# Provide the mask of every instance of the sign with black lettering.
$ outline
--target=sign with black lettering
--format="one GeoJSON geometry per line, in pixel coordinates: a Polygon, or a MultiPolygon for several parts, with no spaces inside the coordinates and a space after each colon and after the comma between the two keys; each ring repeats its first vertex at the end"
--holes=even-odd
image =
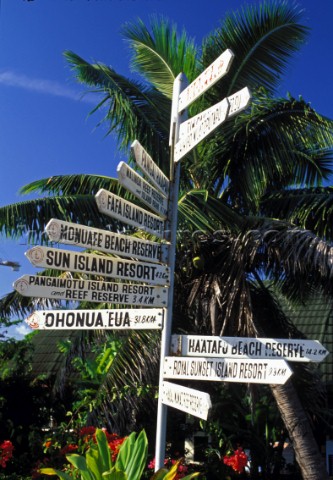
{"type": "Polygon", "coordinates": [[[228,100],[224,98],[224,100],[200,113],[186,122],[187,128],[186,132],[175,145],[175,161],[178,161],[182,158],[198,144],[224,122],[227,117],[229,106],[228,100]]]}
{"type": "Polygon", "coordinates": [[[165,225],[164,220],[160,217],[143,209],[132,203],[127,201],[116,195],[101,188],[95,196],[97,205],[100,212],[127,224],[138,228],[148,233],[150,233],[160,238],[164,238],[165,234],[165,225]]]}
{"type": "Polygon", "coordinates": [[[163,404],[167,405],[202,419],[207,420],[209,411],[212,406],[210,395],[201,391],[164,381],[162,384],[161,399],[163,404]]]}
{"type": "Polygon", "coordinates": [[[20,295],[28,297],[47,298],[59,300],[82,301],[97,303],[108,303],[120,305],[146,306],[149,307],[166,307],[168,295],[168,288],[155,286],[136,284],[77,279],[72,278],[52,277],[41,275],[24,275],[14,282],[13,287],[20,295]]]}
{"type": "Polygon", "coordinates": [[[47,225],[45,230],[50,240],[55,242],[98,250],[102,252],[119,255],[123,257],[134,258],[151,262],[167,263],[168,246],[165,244],[153,242],[132,236],[120,234],[60,220],[55,219],[51,219],[47,225]]]}
{"type": "Polygon", "coordinates": [[[278,358],[298,362],[320,362],[330,353],[316,340],[294,339],[280,339],[237,337],[204,336],[190,335],[173,335],[171,341],[171,353],[176,355],[187,356],[223,357],[242,358],[278,358]]]}
{"type": "MultiPolygon", "coordinates": [[[[184,142],[184,138],[191,138],[191,134],[194,137],[196,129],[200,127],[202,130],[202,124],[210,122],[212,123],[217,122],[216,114],[220,113],[214,109],[219,106],[219,102],[215,107],[212,107],[196,115],[185,121],[180,124],[179,135],[180,139],[184,142]]],[[[247,107],[249,103],[251,98],[251,94],[249,88],[245,87],[234,94],[226,98],[228,104],[228,108],[225,121],[243,110],[247,107]]]]}
{"type": "Polygon", "coordinates": [[[270,384],[284,384],[293,373],[285,360],[252,359],[214,358],[165,357],[163,374],[164,378],[196,380],[218,381],[247,383],[270,384]]]}
{"type": "Polygon", "coordinates": [[[158,329],[162,328],[163,323],[164,309],[130,309],[104,310],[55,310],[35,311],[24,321],[33,329],[49,329],[74,330],[117,329],[133,329],[137,330],[158,329]]]}
{"type": "Polygon", "coordinates": [[[168,207],[168,200],[164,195],[145,180],[134,170],[125,163],[124,162],[120,162],[117,168],[118,177],[119,183],[140,200],[152,210],[164,219],[167,217],[168,207]]]}
{"type": "Polygon", "coordinates": [[[136,139],[131,146],[131,150],[137,165],[138,165],[144,174],[156,188],[162,192],[167,198],[169,194],[169,180],[156,164],[151,157],[136,139]]]}
{"type": "Polygon", "coordinates": [[[70,251],[42,246],[36,246],[24,253],[34,266],[48,269],[49,268],[65,271],[78,272],[125,280],[136,281],[156,285],[168,285],[170,280],[169,277],[169,268],[163,265],[131,261],[102,255],[93,254],[70,251]]]}

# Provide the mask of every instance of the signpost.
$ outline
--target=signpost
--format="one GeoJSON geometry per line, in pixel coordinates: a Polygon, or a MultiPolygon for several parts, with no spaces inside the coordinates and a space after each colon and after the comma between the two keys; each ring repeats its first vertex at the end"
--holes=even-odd
{"type": "Polygon", "coordinates": [[[106,256],[65,250],[41,246],[36,246],[29,250],[25,253],[30,262],[35,266],[43,268],[53,268],[58,270],[62,270],[97,275],[114,278],[140,282],[156,285],[169,285],[169,271],[168,267],[163,265],[139,262],[127,260],[106,256]]]}
{"type": "Polygon", "coordinates": [[[187,130],[186,136],[181,137],[175,146],[175,161],[179,161],[183,157],[191,150],[202,140],[206,137],[226,120],[229,107],[228,99],[225,99],[212,107],[209,108],[187,121],[186,120],[187,130]]]}
{"type": "Polygon", "coordinates": [[[114,194],[103,189],[100,189],[94,198],[96,198],[97,206],[100,212],[127,224],[152,234],[160,238],[164,238],[165,234],[165,226],[164,221],[161,217],[149,212],[138,206],[114,194]]]}
{"type": "Polygon", "coordinates": [[[207,421],[209,411],[212,407],[210,395],[204,392],[165,381],[162,384],[161,400],[164,405],[170,406],[178,409],[182,411],[207,421]]]}
{"type": "Polygon", "coordinates": [[[131,150],[137,165],[138,165],[143,172],[149,179],[154,186],[158,189],[167,197],[169,196],[169,187],[170,183],[168,178],[166,176],[155,163],[149,154],[145,150],[136,139],[131,146],[131,150]]]}
{"type": "Polygon", "coordinates": [[[26,323],[33,329],[57,329],[64,330],[68,329],[73,330],[82,329],[86,330],[103,329],[133,329],[137,330],[158,329],[162,328],[164,313],[163,309],[130,309],[126,310],[122,309],[110,310],[65,310],[57,310],[35,311],[26,319],[26,323]]]}
{"type": "Polygon", "coordinates": [[[200,357],[202,358],[176,357],[165,357],[164,362],[164,378],[178,379],[218,381],[269,384],[284,384],[293,373],[285,360],[250,359],[218,358],[220,359],[200,357]]]}
{"type": "Polygon", "coordinates": [[[44,276],[40,275],[24,275],[15,281],[13,285],[14,289],[23,296],[32,297],[47,298],[59,300],[86,301],[97,303],[105,302],[113,304],[154,307],[167,307],[168,288],[155,286],[136,284],[90,280],[44,276]]]}
{"type": "Polygon", "coordinates": [[[153,187],[136,172],[124,162],[120,162],[117,168],[119,183],[123,186],[140,200],[152,210],[164,219],[166,219],[168,207],[168,199],[158,190],[153,187]]]}
{"type": "Polygon", "coordinates": [[[198,357],[202,356],[209,357],[229,357],[242,359],[249,358],[254,358],[267,359],[278,358],[296,362],[321,362],[329,353],[318,341],[314,340],[280,339],[237,337],[204,336],[190,335],[173,335],[171,341],[171,353],[176,355],[198,357]]]}
{"type": "Polygon", "coordinates": [[[231,65],[234,55],[230,49],[227,49],[185,89],[179,94],[178,108],[178,112],[182,112],[186,108],[219,80],[227,73],[231,65]]]}
{"type": "Polygon", "coordinates": [[[120,234],[104,230],[55,219],[51,219],[45,229],[50,240],[64,244],[73,245],[84,248],[89,248],[98,250],[102,252],[119,255],[124,257],[152,262],[158,262],[167,263],[168,246],[165,244],[153,242],[132,236],[120,234]]]}

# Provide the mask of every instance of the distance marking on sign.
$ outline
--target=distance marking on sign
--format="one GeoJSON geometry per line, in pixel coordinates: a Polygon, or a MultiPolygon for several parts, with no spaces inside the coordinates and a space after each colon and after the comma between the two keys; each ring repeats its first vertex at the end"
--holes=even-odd
{"type": "Polygon", "coordinates": [[[13,284],[13,288],[23,296],[30,297],[49,298],[58,300],[85,301],[96,303],[109,303],[121,305],[146,306],[149,307],[166,307],[168,298],[168,288],[155,286],[136,284],[76,279],[70,278],[52,277],[40,275],[25,275],[17,279],[13,284]]]}
{"type": "Polygon", "coordinates": [[[175,146],[175,161],[179,161],[183,157],[199,143],[224,122],[227,117],[229,106],[228,100],[224,98],[224,100],[200,113],[186,122],[186,135],[181,137],[175,146]]]}
{"type": "Polygon", "coordinates": [[[25,321],[32,329],[66,329],[70,330],[85,329],[133,329],[137,330],[158,329],[162,329],[164,309],[120,309],[112,310],[102,309],[100,310],[54,310],[36,311],[29,316],[25,321]]]}
{"type": "Polygon", "coordinates": [[[55,219],[51,219],[45,229],[51,241],[87,248],[95,249],[106,253],[117,254],[124,257],[134,258],[151,262],[158,262],[167,263],[168,245],[149,241],[135,237],[121,234],[55,219]]]}
{"type": "Polygon", "coordinates": [[[120,162],[117,168],[118,177],[119,183],[139,199],[152,210],[164,219],[167,217],[168,207],[168,199],[163,194],[150,184],[139,174],[124,162],[120,162]]]}
{"type": "Polygon", "coordinates": [[[164,238],[165,232],[165,224],[161,217],[149,212],[138,206],[132,203],[127,201],[116,195],[101,188],[95,196],[98,209],[100,212],[118,220],[152,234],[160,238],[164,238]]]}
{"type": "Polygon", "coordinates": [[[138,165],[143,172],[153,185],[163,193],[167,198],[169,194],[169,180],[167,177],[157,165],[151,157],[136,139],[131,146],[131,150],[137,165],[138,165]]]}
{"type": "Polygon", "coordinates": [[[271,384],[284,384],[291,375],[292,371],[285,360],[248,359],[218,358],[220,359],[210,358],[165,357],[163,378],[184,379],[248,383],[271,384]]]}
{"type": "Polygon", "coordinates": [[[26,252],[25,254],[31,263],[35,266],[43,268],[54,268],[54,269],[98,275],[124,280],[136,281],[156,285],[167,285],[169,282],[169,268],[163,265],[138,262],[100,255],[70,251],[42,246],[36,246],[26,252]]]}
{"type": "Polygon", "coordinates": [[[178,111],[181,112],[212,86],[227,73],[231,65],[234,55],[230,49],[227,49],[208,67],[185,89],[180,93],[178,107],[178,111]]]}
{"type": "Polygon", "coordinates": [[[237,337],[204,336],[190,335],[173,335],[171,339],[171,353],[176,355],[187,356],[223,357],[242,358],[278,358],[298,362],[321,362],[329,353],[317,340],[293,339],[259,338],[237,337]]]}
{"type": "Polygon", "coordinates": [[[201,391],[164,381],[162,384],[161,396],[161,400],[163,404],[176,408],[182,411],[205,420],[207,420],[209,411],[212,406],[210,395],[201,391]]]}

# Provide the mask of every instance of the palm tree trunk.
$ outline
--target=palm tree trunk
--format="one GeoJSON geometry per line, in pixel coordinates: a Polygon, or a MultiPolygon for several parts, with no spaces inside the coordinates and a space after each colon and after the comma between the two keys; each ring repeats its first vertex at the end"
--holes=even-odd
{"type": "Polygon", "coordinates": [[[308,419],[292,383],[290,379],[283,385],[271,385],[271,389],[277,403],[281,415],[293,445],[297,462],[300,468],[303,480],[328,480],[329,478],[322,455],[320,453],[317,443],[315,439],[308,419]]]}

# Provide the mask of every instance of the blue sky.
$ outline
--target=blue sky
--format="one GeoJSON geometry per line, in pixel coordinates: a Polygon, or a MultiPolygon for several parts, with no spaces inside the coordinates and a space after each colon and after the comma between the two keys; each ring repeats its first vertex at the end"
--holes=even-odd
{"type": "MultiPolygon", "coordinates": [[[[92,95],[82,97],[85,88],[76,82],[63,56],[64,50],[71,50],[90,61],[99,61],[110,65],[124,75],[131,75],[128,67],[129,51],[120,33],[121,27],[126,21],[134,21],[139,17],[146,23],[152,14],[162,14],[175,22],[180,31],[183,27],[199,46],[203,38],[218,26],[226,11],[236,10],[242,5],[260,3],[256,0],[246,2],[238,0],[0,0],[0,155],[1,163],[0,186],[0,206],[24,200],[18,193],[19,188],[32,181],[57,174],[83,173],[100,174],[114,176],[118,162],[126,159],[119,156],[112,137],[104,137],[104,129],[94,127],[100,118],[98,114],[87,117],[96,101],[92,95]]],[[[320,113],[333,119],[333,100],[332,96],[333,64],[332,52],[333,34],[331,20],[333,16],[333,0],[300,0],[296,3],[304,9],[303,24],[311,28],[308,42],[295,57],[281,83],[279,94],[283,96],[288,92],[295,96],[301,95],[320,113]]],[[[0,295],[10,291],[12,282],[25,273],[37,273],[23,254],[28,248],[23,239],[15,242],[0,238],[0,259],[17,261],[22,265],[19,273],[5,267],[0,267],[0,295]]]]}

